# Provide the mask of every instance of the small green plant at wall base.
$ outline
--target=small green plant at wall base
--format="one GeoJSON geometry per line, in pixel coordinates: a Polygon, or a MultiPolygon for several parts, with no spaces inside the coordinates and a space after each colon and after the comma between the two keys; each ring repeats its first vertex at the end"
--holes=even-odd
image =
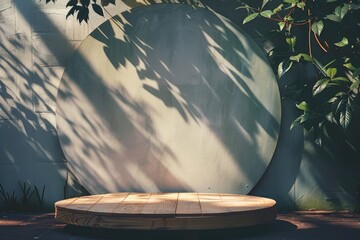
{"type": "Polygon", "coordinates": [[[359,156],[359,142],[360,134],[354,134],[359,128],[358,124],[360,112],[360,9],[360,0],[325,0],[321,1],[309,0],[291,0],[275,1],[263,0],[261,1],[245,1],[238,7],[239,11],[247,11],[247,15],[243,20],[243,25],[255,20],[265,23],[269,26],[269,33],[268,37],[272,40],[276,39],[274,47],[269,53],[269,57],[274,70],[280,79],[288,71],[300,65],[306,66],[312,73],[310,79],[305,76],[301,78],[292,86],[288,86],[282,93],[282,97],[289,97],[295,100],[297,107],[301,113],[296,120],[292,123],[291,128],[301,125],[306,129],[313,132],[317,143],[321,143],[321,139],[327,133],[327,128],[338,128],[337,132],[342,132],[349,147],[359,156]]]}
{"type": "Polygon", "coordinates": [[[31,200],[33,193],[33,191],[31,191],[31,185],[28,186],[25,181],[23,184],[19,183],[21,190],[22,197],[21,198],[21,204],[20,208],[23,210],[31,210],[31,200]]]}
{"type": "Polygon", "coordinates": [[[356,199],[357,203],[356,201],[356,206],[354,210],[355,213],[360,213],[360,183],[357,183],[356,186],[356,199]]]}
{"type": "Polygon", "coordinates": [[[44,185],[42,189],[41,194],[40,193],[40,192],[37,187],[36,185],[34,188],[35,194],[38,201],[39,206],[39,210],[43,210],[44,204],[44,199],[45,189],[46,185],[44,185]]]}
{"type": "Polygon", "coordinates": [[[5,191],[2,185],[0,183],[0,194],[3,201],[3,210],[9,211],[13,211],[17,209],[18,208],[18,204],[16,195],[15,194],[15,189],[11,194],[5,191]]]}
{"type": "Polygon", "coordinates": [[[11,194],[5,191],[2,185],[0,183],[0,194],[2,201],[0,206],[0,210],[5,211],[38,211],[44,210],[44,208],[45,184],[40,192],[36,185],[32,190],[32,186],[25,183],[19,183],[21,196],[20,202],[18,202],[16,192],[14,189],[11,194]]]}

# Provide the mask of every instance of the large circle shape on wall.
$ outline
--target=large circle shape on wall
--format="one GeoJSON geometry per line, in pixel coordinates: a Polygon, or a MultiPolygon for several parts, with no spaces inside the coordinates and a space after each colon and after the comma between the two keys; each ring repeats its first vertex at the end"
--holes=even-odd
{"type": "Polygon", "coordinates": [[[102,24],[85,39],[75,53],[65,71],[58,91],[56,120],[60,142],[70,169],[84,187],[92,194],[126,191],[163,192],[183,191],[235,193],[245,194],[249,192],[264,173],[273,155],[277,141],[280,122],[280,97],[275,77],[263,53],[251,38],[227,19],[209,10],[180,4],[159,4],[134,9],[123,13],[102,24]]]}

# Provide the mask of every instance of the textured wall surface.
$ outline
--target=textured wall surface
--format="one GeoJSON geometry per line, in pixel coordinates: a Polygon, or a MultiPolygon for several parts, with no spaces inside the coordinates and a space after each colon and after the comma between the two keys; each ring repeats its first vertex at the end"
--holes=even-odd
{"type": "MultiPolygon", "coordinates": [[[[67,173],[65,160],[58,139],[55,121],[55,100],[58,86],[66,64],[75,49],[91,30],[106,19],[93,17],[89,25],[83,24],[79,25],[74,18],[65,19],[67,11],[65,7],[67,0],[59,0],[55,4],[37,0],[0,0],[0,127],[0,184],[9,192],[15,190],[20,194],[19,183],[28,183],[41,189],[46,184],[45,201],[49,204],[64,197],[64,187],[69,183],[68,194],[75,194],[71,186],[72,182],[67,173]]],[[[112,12],[121,11],[128,7],[118,4],[117,9],[111,8],[112,12]]]]}
{"type": "Polygon", "coordinates": [[[253,188],[265,171],[275,150],[280,126],[280,97],[276,79],[263,51],[243,32],[227,20],[204,8],[196,8],[183,4],[158,4],[128,11],[104,23],[84,40],[72,58],[64,73],[57,98],[56,122],[61,145],[73,173],[90,193],[100,193],[124,191],[144,191],[148,192],[181,191],[237,193],[247,194],[253,188]]]}
{"type": "MultiPolygon", "coordinates": [[[[0,0],[0,183],[9,192],[15,191],[20,195],[19,182],[24,182],[41,187],[46,184],[45,200],[48,205],[64,197],[64,191],[68,196],[78,194],[80,190],[66,170],[66,162],[58,141],[55,120],[55,100],[60,79],[66,65],[74,50],[87,35],[107,18],[92,16],[89,24],[79,24],[71,17],[65,20],[66,11],[65,6],[67,0],[59,0],[55,3],[45,4],[45,0],[0,0]]],[[[290,100],[282,101],[282,122],[277,150],[266,173],[251,193],[275,198],[282,208],[317,208],[326,209],[348,207],[354,202],[355,184],[360,181],[360,161],[351,155],[346,155],[340,150],[335,152],[331,141],[325,142],[323,147],[319,147],[306,137],[300,127],[290,132],[287,130],[297,113],[290,100]]],[[[216,1],[205,0],[205,2],[213,9],[240,25],[239,11],[235,9],[238,3],[232,0],[216,1]]],[[[264,26],[255,21],[245,26],[245,30],[261,45],[260,33],[264,32],[264,26]]],[[[133,0],[117,1],[117,6],[108,9],[111,15],[142,4],[133,0]]],[[[299,69],[278,82],[281,87],[288,81],[303,76],[307,69],[299,69]]],[[[337,146],[344,144],[338,141],[337,146]]]]}

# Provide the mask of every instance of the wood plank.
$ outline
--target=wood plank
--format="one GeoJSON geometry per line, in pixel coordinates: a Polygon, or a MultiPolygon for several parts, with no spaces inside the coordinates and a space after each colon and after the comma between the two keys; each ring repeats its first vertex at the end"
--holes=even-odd
{"type": "Polygon", "coordinates": [[[151,196],[145,205],[141,212],[141,214],[147,214],[152,215],[150,214],[169,215],[174,215],[176,211],[176,209],[178,198],[179,193],[160,193],[158,194],[154,193],[156,194],[151,194],[151,196]]]}
{"type": "Polygon", "coordinates": [[[120,204],[113,212],[113,213],[122,214],[140,214],[147,201],[148,201],[151,195],[150,193],[130,193],[120,204]]]}
{"type": "Polygon", "coordinates": [[[234,212],[240,212],[249,211],[253,210],[258,209],[261,207],[269,207],[275,204],[276,203],[273,199],[262,198],[244,195],[224,194],[220,194],[220,196],[225,205],[229,211],[234,212]]]}
{"type": "Polygon", "coordinates": [[[65,207],[72,203],[73,202],[77,199],[79,198],[77,197],[73,198],[70,198],[59,201],[55,203],[55,207],[65,207]]]}
{"type": "Polygon", "coordinates": [[[96,204],[91,207],[88,211],[94,212],[111,213],[116,209],[129,194],[130,193],[125,192],[124,193],[108,194],[104,195],[96,204]]]}
{"type": "Polygon", "coordinates": [[[83,196],[78,198],[66,207],[66,208],[74,210],[83,211],[87,211],[103,197],[102,195],[95,195],[91,196],[83,196]]]}
{"type": "Polygon", "coordinates": [[[199,200],[198,195],[197,193],[179,193],[178,202],[176,212],[176,214],[181,215],[197,215],[202,214],[199,200]]]}
{"type": "Polygon", "coordinates": [[[230,194],[221,194],[173,193],[160,194],[140,193],[118,193],[116,194],[110,194],[91,196],[87,196],[59,201],[55,205],[55,218],[59,221],[66,223],[83,226],[109,228],[118,229],[140,229],[144,230],[159,229],[186,230],[217,229],[250,226],[267,222],[276,217],[275,200],[265,198],[230,194]]]}
{"type": "Polygon", "coordinates": [[[222,200],[219,194],[213,193],[209,193],[203,194],[205,193],[199,193],[198,195],[201,208],[202,214],[209,214],[224,213],[228,212],[228,210],[222,200]]]}

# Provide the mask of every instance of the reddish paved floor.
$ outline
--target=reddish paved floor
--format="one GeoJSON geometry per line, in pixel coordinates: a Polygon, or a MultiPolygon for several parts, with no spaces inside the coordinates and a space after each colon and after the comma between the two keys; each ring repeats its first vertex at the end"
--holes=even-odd
{"type": "Polygon", "coordinates": [[[217,239],[221,240],[250,239],[334,239],[349,239],[360,240],[360,215],[343,212],[292,212],[294,213],[279,214],[276,219],[264,225],[239,229],[223,230],[197,231],[135,231],[113,230],[78,227],[63,224],[55,221],[53,213],[28,214],[14,213],[0,213],[0,239],[9,240],[37,239],[62,240],[79,240],[102,239],[162,239],[166,240],[179,239],[217,239]]]}

